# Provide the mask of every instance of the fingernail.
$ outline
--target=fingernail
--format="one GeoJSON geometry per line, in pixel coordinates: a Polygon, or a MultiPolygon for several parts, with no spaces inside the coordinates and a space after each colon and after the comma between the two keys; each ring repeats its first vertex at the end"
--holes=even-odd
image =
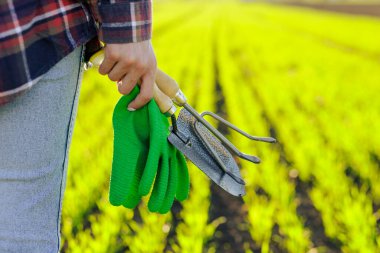
{"type": "Polygon", "coordinates": [[[126,108],[129,110],[127,111],[132,111],[130,112],[135,111],[137,110],[131,107],[126,108]]]}

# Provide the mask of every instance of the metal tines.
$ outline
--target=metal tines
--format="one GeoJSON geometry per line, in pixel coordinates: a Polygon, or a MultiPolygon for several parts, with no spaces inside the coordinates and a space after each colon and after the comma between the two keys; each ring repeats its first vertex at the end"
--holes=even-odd
{"type": "Polygon", "coordinates": [[[174,79],[169,76],[160,70],[157,70],[155,81],[157,85],[155,101],[168,101],[165,103],[159,103],[161,111],[167,115],[171,115],[172,121],[172,127],[168,140],[213,181],[222,188],[234,196],[243,196],[245,193],[245,183],[241,175],[239,167],[235,159],[236,156],[254,163],[260,163],[260,158],[240,152],[227,138],[210,124],[205,118],[207,116],[211,117],[228,127],[248,138],[252,140],[273,143],[277,141],[273,138],[269,137],[257,137],[248,134],[212,112],[204,112],[200,114],[188,104],[185,96],[174,79]],[[177,119],[174,114],[176,108],[175,105],[183,108],[180,112],[177,119]],[[168,99],[164,99],[166,95],[168,99]]]}
{"type": "MultiPolygon", "coordinates": [[[[193,128],[196,133],[198,137],[207,148],[209,152],[223,171],[230,176],[238,183],[244,185],[245,183],[243,179],[239,176],[235,175],[225,165],[221,158],[221,152],[216,151],[213,147],[217,147],[221,144],[230,151],[234,155],[253,163],[260,163],[261,160],[256,156],[246,154],[240,151],[224,136],[216,129],[206,120],[205,121],[205,116],[209,116],[213,118],[222,124],[228,127],[251,140],[270,143],[275,143],[277,139],[270,137],[261,137],[253,136],[245,132],[226,120],[214,113],[207,111],[200,114],[190,106],[187,103],[182,105],[189,113],[197,119],[193,123],[193,128]],[[201,128],[205,128],[215,136],[219,142],[218,144],[212,145],[212,142],[216,139],[207,137],[209,135],[201,134],[206,131],[201,131],[201,128]]],[[[175,118],[173,114],[172,118],[173,128],[173,132],[179,131],[177,126],[175,118]]],[[[183,134],[179,133],[179,136],[184,136],[183,134]]],[[[185,136],[186,140],[183,141],[190,141],[185,136]]]]}

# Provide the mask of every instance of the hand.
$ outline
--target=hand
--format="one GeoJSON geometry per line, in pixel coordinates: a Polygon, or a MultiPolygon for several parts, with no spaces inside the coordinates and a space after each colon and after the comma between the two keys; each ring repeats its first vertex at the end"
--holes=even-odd
{"type": "Polygon", "coordinates": [[[108,74],[110,80],[118,82],[118,89],[121,94],[129,94],[136,85],[138,83],[140,83],[140,93],[128,106],[128,110],[133,111],[140,108],[151,100],[153,96],[153,88],[157,66],[156,59],[150,40],[140,42],[120,44],[107,44],[105,47],[105,57],[99,68],[99,73],[103,75],[108,74]]]}

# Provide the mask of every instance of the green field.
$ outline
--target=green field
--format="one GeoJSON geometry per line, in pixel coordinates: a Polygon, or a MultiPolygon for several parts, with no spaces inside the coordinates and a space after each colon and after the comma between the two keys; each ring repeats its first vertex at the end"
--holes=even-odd
{"type": "Polygon", "coordinates": [[[153,41],[159,67],[178,81],[191,104],[199,111],[210,110],[218,113],[234,124],[254,135],[270,135],[278,138],[278,144],[254,143],[231,132],[228,137],[244,152],[257,155],[263,160],[259,166],[241,161],[241,171],[246,183],[247,195],[241,200],[224,194],[198,169],[189,163],[191,186],[189,199],[174,205],[171,212],[165,215],[149,213],[145,201],[135,210],[112,207],[107,200],[112,156],[113,135],[111,120],[113,108],[120,96],[114,84],[92,70],[85,73],[70,157],[70,165],[62,219],[63,252],[70,252],[296,252],[380,252],[380,98],[380,19],[340,14],[290,7],[222,1],[207,4],[200,2],[158,1],[154,5],[154,24],[153,41]]]}

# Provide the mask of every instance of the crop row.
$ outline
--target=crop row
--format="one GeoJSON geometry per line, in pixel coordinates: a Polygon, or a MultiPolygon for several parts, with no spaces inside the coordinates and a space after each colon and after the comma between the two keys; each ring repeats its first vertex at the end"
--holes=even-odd
{"type": "MultiPolygon", "coordinates": [[[[270,21],[253,19],[248,15],[229,23],[230,28],[235,27],[252,32],[252,36],[243,36],[239,33],[233,34],[234,41],[230,41],[230,51],[235,57],[235,63],[245,70],[246,80],[253,84],[270,121],[277,131],[278,137],[283,144],[286,157],[298,172],[302,181],[310,181],[314,184],[309,191],[313,203],[320,212],[327,235],[343,244],[343,250],[350,251],[375,252],[378,246],[378,239],[376,239],[376,217],[373,212],[371,196],[366,195],[368,190],[372,191],[372,198],[377,198],[376,182],[379,174],[369,155],[370,150],[363,150],[357,137],[367,142],[375,141],[367,131],[366,126],[356,120],[375,114],[378,107],[378,102],[373,102],[367,113],[359,110],[352,103],[360,104],[368,95],[368,90],[377,90],[378,77],[368,77],[366,73],[377,70],[379,66],[371,60],[360,59],[356,56],[344,53],[339,50],[325,46],[311,37],[295,36],[279,24],[270,21]],[[372,188],[368,189],[368,185],[356,184],[348,176],[347,166],[354,162],[357,167],[352,170],[370,183],[372,188]],[[238,45],[243,39],[249,46],[243,51],[237,53],[238,45]],[[361,87],[366,81],[367,92],[356,92],[356,88],[361,87]],[[254,59],[255,63],[248,65],[248,59],[254,59]],[[349,128],[351,122],[357,128],[349,128]]],[[[334,27],[334,21],[329,26],[334,27]]]]}
{"type": "MultiPolygon", "coordinates": [[[[297,203],[294,183],[289,180],[289,168],[280,161],[281,151],[269,144],[255,143],[237,134],[232,134],[232,138],[245,152],[254,153],[263,159],[262,165],[255,166],[246,162],[242,162],[242,172],[247,182],[247,194],[244,198],[245,204],[248,211],[248,219],[252,237],[261,247],[262,252],[269,252],[275,241],[279,244],[280,250],[292,252],[306,252],[311,246],[308,230],[303,226],[303,222],[297,214],[297,203]],[[276,227],[278,227],[278,232],[274,233],[276,227]]],[[[237,64],[236,58],[244,57],[245,48],[239,48],[237,43],[243,41],[247,47],[251,46],[244,33],[238,35],[245,36],[244,40],[235,34],[231,34],[233,25],[239,31],[249,31],[254,35],[254,30],[235,23],[230,24],[232,16],[230,16],[233,10],[222,12],[226,18],[226,12],[230,14],[227,18],[229,24],[224,23],[221,18],[221,22],[215,26],[219,27],[218,37],[216,37],[218,53],[217,63],[219,67],[221,85],[225,96],[227,113],[230,121],[252,134],[264,136],[270,135],[270,126],[263,115],[264,111],[259,101],[255,98],[255,94],[245,73],[250,66],[237,64]]],[[[253,65],[256,59],[252,56],[251,60],[253,65]]],[[[247,22],[243,18],[242,23],[247,22]]]]}
{"type": "Polygon", "coordinates": [[[341,47],[346,48],[346,51],[356,53],[361,52],[367,55],[374,56],[379,60],[380,54],[380,49],[378,43],[380,40],[380,34],[377,32],[380,28],[380,22],[377,18],[371,17],[340,14],[330,12],[326,12],[304,8],[299,8],[280,6],[266,5],[257,5],[246,8],[241,8],[245,15],[249,15],[253,19],[264,21],[269,24],[292,33],[298,33],[298,35],[311,36],[318,39],[327,47],[341,47]]]}
{"type": "MultiPolygon", "coordinates": [[[[287,252],[305,252],[312,247],[323,249],[328,244],[347,252],[377,252],[380,243],[376,229],[380,196],[379,173],[380,139],[376,132],[379,128],[380,101],[371,98],[369,94],[379,94],[379,75],[367,75],[379,71],[379,64],[375,59],[380,50],[374,39],[377,35],[378,21],[362,18],[357,22],[346,16],[255,4],[231,3],[204,4],[198,3],[170,3],[156,3],[154,44],[159,67],[178,81],[191,104],[199,111],[216,111],[216,103],[220,98],[216,90],[218,84],[224,97],[227,119],[248,132],[257,135],[275,134],[281,144],[273,145],[252,142],[233,132],[229,136],[243,152],[257,154],[264,162],[257,166],[241,161],[242,174],[247,184],[243,208],[247,210],[247,219],[251,236],[264,253],[276,247],[287,252]],[[315,231],[314,220],[302,207],[307,203],[317,210],[323,223],[320,231],[315,231]],[[320,232],[326,237],[322,244],[315,238],[320,232]],[[346,27],[354,27],[361,32],[359,37],[353,29],[346,27]],[[300,184],[307,185],[308,189],[301,189],[300,184]],[[360,54],[348,54],[349,49],[360,54]]],[[[181,203],[179,211],[161,215],[149,213],[146,206],[147,197],[135,210],[112,207],[108,201],[109,176],[112,158],[112,110],[119,97],[115,85],[93,71],[85,74],[72,147],[69,172],[63,212],[63,229],[64,249],[68,252],[162,252],[166,249],[176,252],[214,252],[213,246],[203,249],[219,224],[225,221],[224,216],[212,221],[209,216],[210,198],[210,180],[198,169],[189,162],[191,185],[189,199],[181,203]]]]}

